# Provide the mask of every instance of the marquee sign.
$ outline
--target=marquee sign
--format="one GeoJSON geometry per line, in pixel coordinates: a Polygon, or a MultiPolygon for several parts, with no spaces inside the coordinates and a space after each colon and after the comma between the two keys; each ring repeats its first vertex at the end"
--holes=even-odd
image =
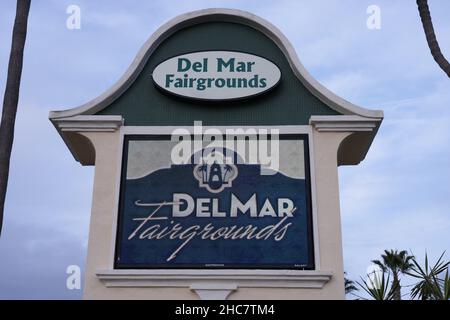
{"type": "Polygon", "coordinates": [[[190,98],[205,100],[229,100],[253,96],[267,91],[277,85],[281,77],[281,71],[274,63],[262,57],[241,52],[223,51],[206,51],[186,54],[171,58],[159,64],[153,71],[152,75],[154,82],[159,88],[172,94],[190,98]]]}
{"type": "Polygon", "coordinates": [[[115,264],[116,268],[268,268],[314,269],[308,150],[307,135],[281,135],[280,140],[280,151],[284,152],[276,172],[266,172],[261,164],[247,162],[240,153],[226,148],[206,147],[191,156],[189,163],[174,165],[171,161],[171,151],[175,145],[169,136],[125,136],[125,143],[115,264]]]}
{"type": "Polygon", "coordinates": [[[89,235],[84,299],[125,299],[131,296],[138,299],[192,299],[194,291],[202,299],[248,298],[303,299],[344,299],[344,283],[337,166],[357,164],[364,160],[383,119],[383,111],[359,107],[337,96],[316,81],[304,67],[286,37],[272,24],[250,13],[232,9],[211,8],[183,14],[161,26],[143,46],[123,76],[105,93],[78,107],[50,112],[49,118],[75,159],[84,166],[96,166],[89,235]],[[328,258],[322,264],[315,263],[319,256],[328,258]],[[254,140],[259,148],[246,148],[254,140]]]}

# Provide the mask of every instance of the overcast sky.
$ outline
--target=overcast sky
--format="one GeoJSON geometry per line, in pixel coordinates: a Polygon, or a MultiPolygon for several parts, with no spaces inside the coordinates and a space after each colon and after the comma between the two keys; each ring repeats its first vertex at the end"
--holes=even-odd
{"type": "MultiPolygon", "coordinates": [[[[83,270],[85,262],[93,180],[93,167],[82,167],[73,158],[48,119],[48,111],[75,107],[96,97],[112,86],[125,71],[142,45],[159,26],[179,14],[209,7],[225,7],[247,10],[268,20],[280,29],[293,44],[302,62],[311,74],[332,91],[355,104],[385,111],[385,119],[366,159],[361,165],[339,168],[340,190],[345,267],[350,277],[356,279],[365,274],[371,259],[378,258],[383,249],[407,249],[422,257],[426,249],[433,260],[450,245],[450,81],[434,62],[429,52],[414,1],[317,0],[311,1],[282,0],[272,1],[253,0],[229,1],[125,1],[88,1],[40,0],[33,1],[30,14],[19,109],[17,120],[3,233],[0,239],[0,298],[37,298],[78,299],[82,297],[81,290],[66,290],[66,266],[79,265],[83,270]],[[81,7],[81,30],[66,29],[66,8],[73,4],[81,7]],[[377,4],[381,10],[381,30],[369,30],[366,26],[367,6],[377,4]]],[[[15,12],[15,0],[1,0],[0,8],[0,93],[4,92],[12,29],[15,12]]],[[[446,0],[431,0],[430,5],[437,35],[444,53],[450,58],[450,2],[446,0]]]]}

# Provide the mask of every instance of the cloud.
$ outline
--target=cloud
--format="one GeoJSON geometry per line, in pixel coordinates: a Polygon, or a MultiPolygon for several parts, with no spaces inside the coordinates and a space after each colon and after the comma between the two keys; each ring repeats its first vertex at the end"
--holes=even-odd
{"type": "Polygon", "coordinates": [[[450,173],[450,112],[447,107],[450,103],[450,94],[445,85],[437,85],[434,89],[426,92],[421,96],[400,101],[389,102],[384,105],[385,119],[366,160],[358,167],[340,168],[341,205],[345,259],[345,266],[350,276],[356,279],[363,274],[371,259],[378,258],[384,249],[403,249],[410,250],[420,257],[427,250],[431,259],[436,259],[444,250],[448,250],[450,223],[449,215],[450,173]]]}
{"type": "MultiPolygon", "coordinates": [[[[382,30],[372,32],[366,28],[366,8],[373,2],[332,0],[316,1],[154,1],[129,1],[126,6],[112,1],[76,1],[82,9],[82,29],[70,31],[66,27],[66,7],[74,2],[70,0],[33,1],[30,18],[20,103],[13,154],[4,232],[0,241],[0,298],[81,298],[81,292],[65,289],[65,268],[70,264],[84,265],[92,193],[93,167],[80,167],[73,158],[47,118],[48,111],[79,105],[101,94],[117,81],[132,61],[140,47],[159,26],[177,15],[188,11],[210,7],[223,7],[243,9],[261,16],[277,26],[293,44],[306,68],[320,81],[342,97],[356,104],[384,110],[386,117],[365,161],[358,166],[339,168],[345,267],[354,280],[364,273],[371,259],[377,258],[384,248],[412,249],[419,256],[426,248],[433,258],[448,247],[449,239],[450,149],[450,96],[447,79],[430,55],[414,3],[378,1],[382,16],[382,30]]],[[[430,2],[435,28],[444,53],[450,56],[450,24],[446,16],[450,8],[450,2],[430,2]]],[[[0,2],[0,38],[10,40],[16,1],[8,0],[0,2]]],[[[0,51],[0,70],[6,70],[9,56],[9,46],[1,46],[0,51]]],[[[0,72],[0,89],[4,88],[6,73],[0,72]]]]}

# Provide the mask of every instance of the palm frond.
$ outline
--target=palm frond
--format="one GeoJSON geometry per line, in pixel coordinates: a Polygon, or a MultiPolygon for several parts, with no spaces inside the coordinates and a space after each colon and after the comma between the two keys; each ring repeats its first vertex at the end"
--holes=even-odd
{"type": "MultiPolygon", "coordinates": [[[[393,300],[394,296],[394,291],[390,285],[390,277],[388,273],[382,272],[380,278],[375,272],[371,275],[367,275],[367,279],[361,278],[361,282],[356,282],[369,296],[371,298],[375,300],[393,300]]],[[[367,300],[366,298],[354,295],[362,299],[367,300]]]]}
{"type": "Polygon", "coordinates": [[[419,280],[413,287],[411,291],[411,296],[413,299],[430,300],[448,300],[450,281],[448,277],[448,270],[450,263],[443,260],[445,250],[434,265],[430,267],[427,253],[425,253],[424,266],[422,267],[416,259],[412,259],[413,265],[414,265],[410,272],[405,273],[419,280]],[[444,279],[440,279],[439,277],[445,270],[446,272],[444,279]]]}

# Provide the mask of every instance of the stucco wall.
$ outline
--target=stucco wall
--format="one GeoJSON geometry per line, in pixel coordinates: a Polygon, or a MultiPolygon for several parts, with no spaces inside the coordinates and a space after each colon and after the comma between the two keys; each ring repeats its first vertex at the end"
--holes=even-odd
{"type": "MultiPolygon", "coordinates": [[[[83,133],[94,145],[96,153],[96,162],[92,209],[90,227],[84,295],[84,299],[199,299],[198,295],[187,287],[182,288],[168,287],[106,287],[96,274],[97,270],[111,270],[113,265],[114,247],[113,241],[115,232],[118,202],[122,140],[120,131],[114,132],[89,132],[83,133]]],[[[345,132],[320,132],[313,130],[313,142],[310,149],[313,154],[312,170],[315,170],[315,191],[316,203],[315,208],[316,212],[318,236],[314,246],[318,246],[319,258],[318,271],[330,271],[334,274],[322,289],[300,288],[269,288],[265,287],[253,288],[243,287],[231,292],[228,299],[344,299],[343,261],[339,201],[338,177],[337,168],[337,151],[341,141],[351,133],[345,132]]]]}

